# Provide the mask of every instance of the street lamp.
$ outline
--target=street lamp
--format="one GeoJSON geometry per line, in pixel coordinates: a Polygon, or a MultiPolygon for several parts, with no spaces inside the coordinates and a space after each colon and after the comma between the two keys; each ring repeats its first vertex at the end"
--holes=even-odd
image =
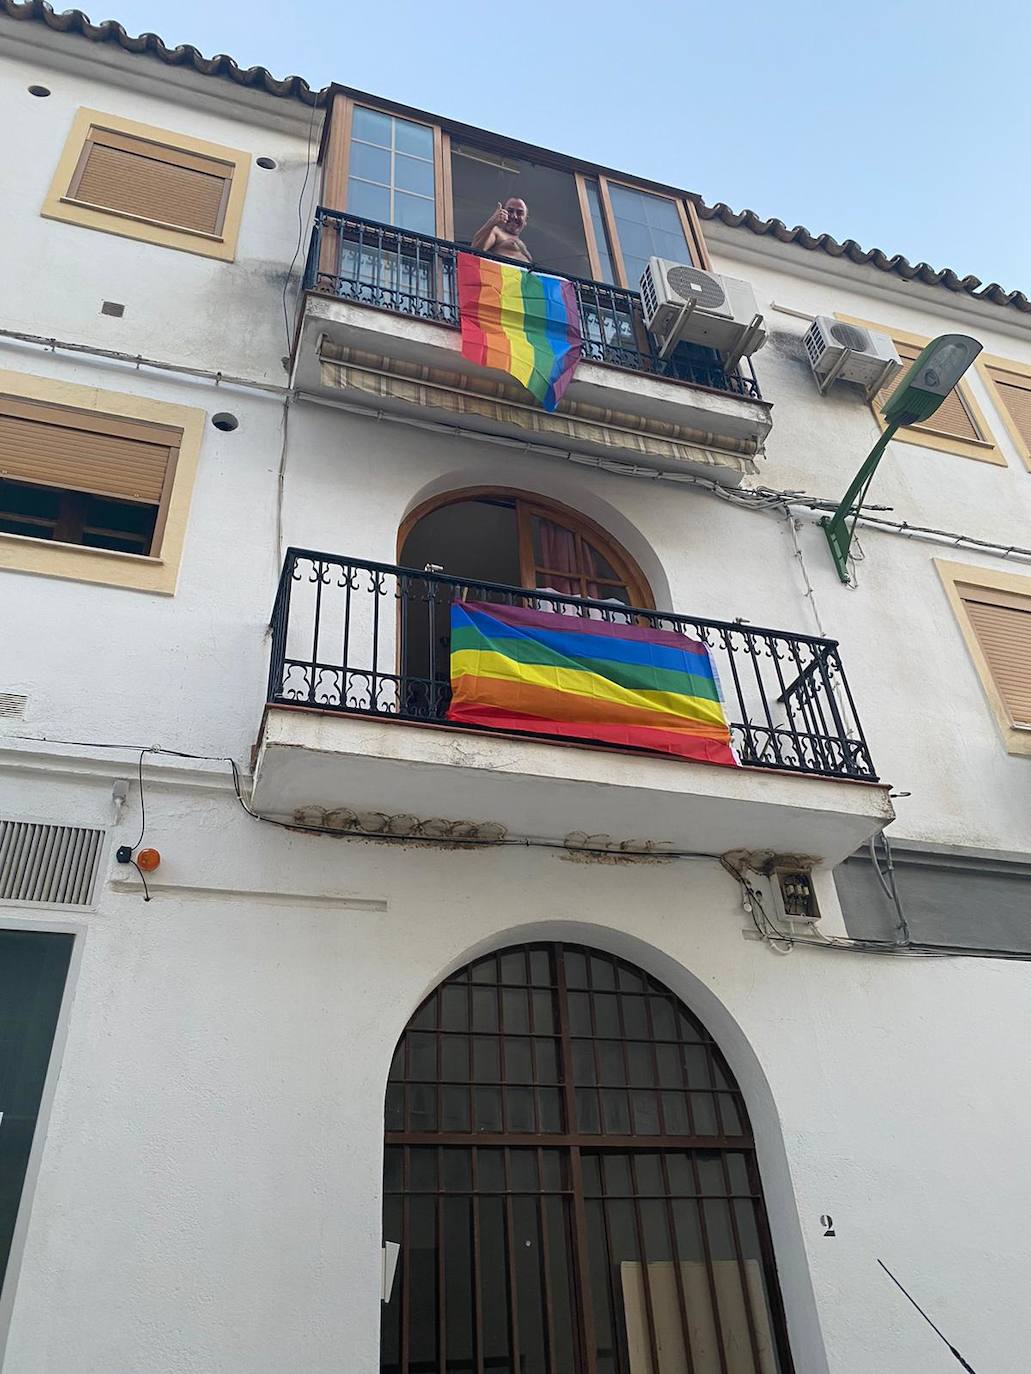
{"type": "Polygon", "coordinates": [[[884,431],[866,459],[833,515],[822,521],[834,563],[842,582],[849,582],[848,555],[857,518],[880,460],[889,442],[899,428],[924,422],[937,410],[981,351],[982,344],[967,336],[950,334],[936,338],[924,348],[883,407],[884,431]]]}

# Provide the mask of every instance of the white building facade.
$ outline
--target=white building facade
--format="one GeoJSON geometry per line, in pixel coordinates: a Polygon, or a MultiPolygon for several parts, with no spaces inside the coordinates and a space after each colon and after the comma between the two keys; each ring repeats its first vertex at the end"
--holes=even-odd
{"type": "Polygon", "coordinates": [[[702,204],[696,198],[338,87],[322,92],[10,0],[0,14],[7,262],[0,333],[0,1024],[1,1369],[7,1374],[330,1374],[788,1374],[949,1369],[951,1354],[877,1265],[885,1262],[976,1369],[1013,1369],[1026,1332],[1031,898],[1031,311],[1024,297],[702,204]],[[739,769],[446,721],[450,605],[504,602],[704,638],[719,669],[739,769]],[[461,358],[454,256],[504,193],[526,199],[535,265],[575,280],[586,344],[564,403],[549,416],[504,375],[461,358]],[[904,360],[939,333],[972,335],[984,353],[936,418],[891,442],[857,526],[848,586],[837,577],[822,526],[880,433],[877,409],[855,384],[818,390],[802,340],[817,315],[890,335],[904,360]],[[661,359],[640,318],[639,267],[652,254],[751,284],[767,342],[743,360],[690,344],[661,359]],[[635,605],[631,618],[576,599],[635,605]]]}

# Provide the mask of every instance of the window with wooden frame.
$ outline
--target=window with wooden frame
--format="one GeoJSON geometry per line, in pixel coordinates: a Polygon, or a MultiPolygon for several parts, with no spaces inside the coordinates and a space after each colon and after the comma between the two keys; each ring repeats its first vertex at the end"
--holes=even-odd
{"type": "Polygon", "coordinates": [[[644,188],[599,172],[582,172],[550,155],[508,145],[487,135],[452,134],[429,121],[423,123],[341,93],[335,97],[325,137],[322,205],[465,244],[499,204],[513,195],[526,201],[530,212],[525,240],[538,267],[572,277],[591,279],[636,291],[646,259],[653,254],[703,267],[710,266],[695,209],[688,198],[644,188]],[[435,229],[428,227],[431,186],[435,209],[435,229]]]}
{"type": "MultiPolygon", "coordinates": [[[[1005,457],[1000,453],[986,420],[973,394],[968,379],[963,379],[945,399],[941,406],[926,423],[900,429],[895,436],[897,440],[1002,466],[1006,465],[1005,457]]],[[[843,322],[857,325],[891,336],[902,362],[902,369],[872,400],[871,407],[879,426],[884,430],[883,407],[924,347],[930,342],[929,338],[839,313],[834,317],[843,322]]]]}
{"type": "Polygon", "coordinates": [[[988,392],[1000,413],[1009,435],[1026,466],[1031,470],[1031,366],[1002,358],[981,354],[976,363],[988,392]]]}
{"type": "Polygon", "coordinates": [[[0,567],[171,593],[175,586],[204,419],[203,411],[10,373],[0,374],[0,567]]]}
{"type": "Polygon", "coordinates": [[[1031,577],[992,572],[986,569],[936,560],[936,564],[975,666],[1010,753],[1031,755],[1031,577]]]}
{"type": "Polygon", "coordinates": [[[9,397],[0,397],[0,532],[143,555],[160,546],[161,525],[173,479],[181,432],[168,428],[9,397]]]}
{"type": "Polygon", "coordinates": [[[250,159],[245,153],[89,110],[79,110],[43,212],[45,216],[214,257],[233,257],[250,159]]]}

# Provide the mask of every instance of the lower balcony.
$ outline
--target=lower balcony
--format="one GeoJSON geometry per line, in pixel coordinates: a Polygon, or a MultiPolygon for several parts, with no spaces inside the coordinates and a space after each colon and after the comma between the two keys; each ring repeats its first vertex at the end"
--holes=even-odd
{"type": "Polygon", "coordinates": [[[507,834],[577,844],[577,836],[608,836],[614,847],[722,852],[734,848],[808,854],[825,866],[839,862],[893,818],[886,788],[878,782],[834,641],[728,621],[713,621],[532,589],[482,582],[293,548],[287,554],[271,622],[272,648],[267,703],[255,765],[254,806],[264,814],[347,828],[357,815],[374,818],[363,827],[431,835],[457,823],[489,835],[507,834]],[[545,735],[449,722],[451,606],[470,602],[519,607],[618,625],[650,627],[706,645],[720,682],[737,768],[545,735]]]}
{"type": "Polygon", "coordinates": [[[684,343],[665,359],[644,327],[639,294],[609,284],[570,278],[578,304],[584,353],[558,413],[547,415],[507,375],[469,363],[462,357],[456,263],[463,245],[320,208],[317,212],[308,258],[296,351],[295,381],[299,391],[402,415],[438,410],[448,425],[525,440],[530,430],[536,443],[617,460],[643,462],[660,470],[693,472],[733,484],[756,471],[772,420],[749,358],[728,369],[714,350],[684,343]]]}

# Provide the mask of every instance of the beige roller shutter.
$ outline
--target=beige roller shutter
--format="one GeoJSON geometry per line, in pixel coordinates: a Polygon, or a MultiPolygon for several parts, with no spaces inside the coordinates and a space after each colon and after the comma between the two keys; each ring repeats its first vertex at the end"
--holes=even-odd
{"type": "Polygon", "coordinates": [[[960,585],[958,589],[978,642],[987,662],[994,682],[1013,721],[1018,724],[1031,725],[1031,598],[989,588],[960,585]]]}
{"type": "MultiPolygon", "coordinates": [[[[958,386],[947,396],[933,416],[924,424],[913,425],[909,428],[975,441],[984,439],[963,401],[961,390],[958,386]]],[[[911,363],[919,356],[921,348],[894,340],[903,367],[878,394],[874,403],[878,414],[908,371],[911,363]]]]}
{"type": "Polygon", "coordinates": [[[68,193],[70,198],[82,203],[136,216],[156,222],[215,236],[221,232],[234,165],[129,135],[94,127],[90,132],[68,193]]]}
{"type": "Polygon", "coordinates": [[[991,365],[988,370],[1002,403],[1023,443],[1027,452],[1031,454],[1031,378],[1011,373],[991,365]]]}
{"type": "Polygon", "coordinates": [[[177,454],[182,434],[171,428],[0,396],[0,478],[159,506],[177,454]]]}

